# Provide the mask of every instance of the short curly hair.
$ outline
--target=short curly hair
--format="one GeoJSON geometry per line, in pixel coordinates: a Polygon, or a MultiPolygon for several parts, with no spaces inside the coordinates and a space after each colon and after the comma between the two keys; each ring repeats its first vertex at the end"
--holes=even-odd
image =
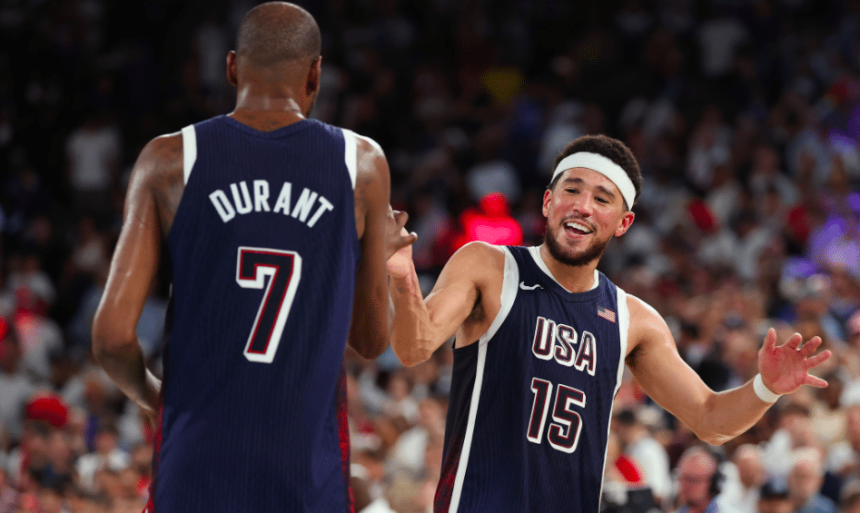
{"type": "MultiPolygon", "coordinates": [[[[599,154],[611,160],[622,168],[626,172],[634,186],[635,192],[634,205],[640,196],[644,180],[635,157],[629,147],[620,140],[603,135],[586,135],[578,138],[567,145],[556,157],[553,164],[553,171],[557,167],[560,161],[569,155],[579,152],[587,152],[599,154]]],[[[553,178],[548,186],[548,190],[553,190],[562,174],[558,174],[553,178]]],[[[630,210],[633,205],[628,205],[624,206],[630,210]]]]}

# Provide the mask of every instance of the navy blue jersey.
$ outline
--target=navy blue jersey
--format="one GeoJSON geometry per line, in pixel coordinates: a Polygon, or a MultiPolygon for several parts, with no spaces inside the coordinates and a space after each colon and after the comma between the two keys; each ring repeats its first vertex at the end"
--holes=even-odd
{"type": "Polygon", "coordinates": [[[500,311],[488,331],[476,343],[454,350],[454,372],[447,420],[442,476],[436,493],[436,513],[512,512],[570,512],[587,513],[598,512],[613,399],[621,382],[629,321],[625,294],[600,273],[595,273],[597,287],[584,293],[569,293],[554,280],[540,257],[538,248],[507,247],[500,311]]]}
{"type": "Polygon", "coordinates": [[[223,115],[182,130],[186,185],[167,241],[172,272],[171,331],[165,350],[162,401],[152,497],[154,512],[343,512],[352,509],[348,481],[348,446],[342,361],[351,318],[355,273],[360,251],[354,216],[354,188],[356,169],[356,144],[353,133],[309,119],[269,132],[260,132],[223,115]]]}

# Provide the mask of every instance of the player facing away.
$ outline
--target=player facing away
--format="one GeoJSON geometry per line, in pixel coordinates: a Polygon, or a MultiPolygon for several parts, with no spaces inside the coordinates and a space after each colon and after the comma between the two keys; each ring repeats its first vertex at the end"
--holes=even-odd
{"type": "Polygon", "coordinates": [[[152,140],[141,153],[131,176],[121,233],[115,252],[106,289],[92,328],[96,360],[126,394],[157,423],[158,432],[149,512],[343,512],[352,510],[348,480],[348,449],[342,358],[347,342],[365,358],[376,358],[389,344],[386,258],[415,237],[400,234],[406,216],[393,214],[389,206],[390,175],[384,155],[375,143],[352,132],[307,119],[320,85],[320,32],[312,16],[295,5],[276,2],[259,5],[248,13],[239,30],[236,50],[227,56],[227,76],[237,88],[236,110],[152,140]],[[145,366],[134,331],[164,248],[172,280],[169,339],[165,347],[163,384],[145,366]]]}
{"type": "Polygon", "coordinates": [[[830,356],[828,351],[812,356],[821,341],[817,336],[801,346],[801,335],[795,335],[782,345],[776,345],[776,331],[769,330],[759,355],[759,376],[741,387],[722,393],[713,393],[680,357],[668,327],[656,310],[618,288],[595,268],[610,238],[624,234],[635,220],[632,210],[643,180],[632,152],[621,142],[605,136],[585,136],[574,141],[556,158],[554,176],[543,198],[543,213],[547,220],[545,243],[538,247],[499,247],[477,242],[466,245],[451,257],[426,300],[421,297],[409,247],[401,250],[388,261],[395,315],[391,343],[400,360],[410,366],[425,360],[442,344],[455,334],[454,373],[447,421],[442,475],[436,493],[435,512],[598,512],[612,404],[626,364],[647,394],[686,424],[703,440],[716,445],[740,434],[756,422],[780,394],[792,392],[804,384],[822,387],[827,383],[806,373],[830,356]]]}

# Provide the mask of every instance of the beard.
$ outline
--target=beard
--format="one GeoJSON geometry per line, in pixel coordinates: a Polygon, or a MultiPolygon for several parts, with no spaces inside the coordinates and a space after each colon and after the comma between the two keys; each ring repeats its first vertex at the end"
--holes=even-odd
{"type": "Polygon", "coordinates": [[[565,248],[558,242],[557,237],[559,229],[551,227],[547,224],[545,240],[545,243],[552,257],[563,264],[575,267],[585,266],[598,259],[603,255],[609,242],[611,237],[603,241],[597,241],[593,243],[587,248],[578,254],[572,250],[565,248]]]}

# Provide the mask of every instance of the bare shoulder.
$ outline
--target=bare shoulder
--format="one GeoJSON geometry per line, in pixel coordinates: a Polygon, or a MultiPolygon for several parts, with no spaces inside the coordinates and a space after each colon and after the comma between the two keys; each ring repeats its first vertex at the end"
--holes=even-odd
{"type": "Polygon", "coordinates": [[[637,354],[638,355],[647,350],[650,344],[669,344],[674,345],[674,340],[667,324],[661,314],[648,303],[635,296],[627,294],[627,303],[630,314],[630,324],[628,338],[628,364],[634,367],[637,354]]]}
{"type": "Polygon", "coordinates": [[[172,170],[182,171],[183,145],[181,133],[177,133],[167,134],[159,136],[151,140],[143,149],[135,165],[135,172],[145,173],[148,176],[155,176],[168,173],[172,170]]]}
{"type": "MultiPolygon", "coordinates": [[[[181,132],[159,136],[150,141],[143,149],[133,169],[131,188],[143,187],[151,193],[155,201],[158,211],[162,234],[166,235],[170,229],[184,189],[183,162],[183,144],[181,132]]],[[[140,190],[129,190],[134,194],[140,190]]]]}
{"type": "Polygon", "coordinates": [[[503,271],[504,265],[505,253],[502,247],[480,241],[474,241],[464,245],[452,256],[452,260],[457,259],[458,263],[465,265],[475,266],[475,270],[480,271],[480,268],[496,268],[503,271]]]}
{"type": "Polygon", "coordinates": [[[466,278],[475,284],[478,289],[482,289],[488,286],[497,285],[500,291],[504,271],[505,257],[504,248],[479,241],[469,243],[458,249],[445,266],[443,274],[458,278],[466,278]]]}
{"type": "Polygon", "coordinates": [[[390,193],[390,171],[384,153],[379,145],[370,138],[355,134],[357,158],[354,194],[356,231],[359,238],[363,238],[368,215],[374,212],[377,216],[386,214],[388,210],[388,204],[390,193]]]}
{"type": "Polygon", "coordinates": [[[386,184],[390,179],[388,166],[384,152],[379,144],[371,138],[357,134],[355,134],[357,155],[357,166],[356,189],[362,186],[366,186],[384,180],[386,184]]]}

